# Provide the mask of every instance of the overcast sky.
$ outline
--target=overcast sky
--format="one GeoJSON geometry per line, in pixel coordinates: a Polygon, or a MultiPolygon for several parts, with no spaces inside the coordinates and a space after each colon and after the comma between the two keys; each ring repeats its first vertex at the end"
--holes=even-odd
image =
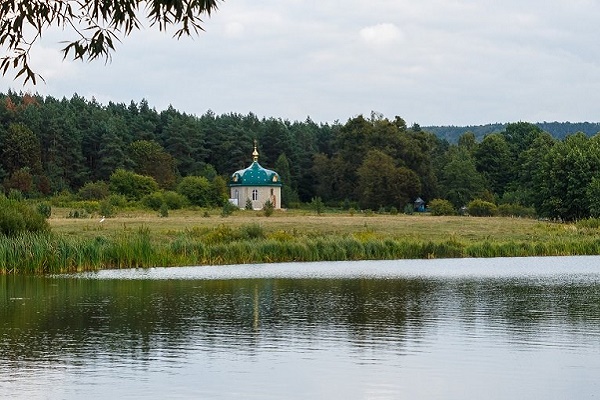
{"type": "Polygon", "coordinates": [[[410,124],[431,125],[471,125],[497,122],[600,121],[600,2],[592,0],[254,0],[226,0],[212,17],[205,19],[205,31],[197,37],[176,40],[156,29],[146,29],[123,39],[110,63],[62,61],[60,32],[49,32],[33,54],[32,66],[44,76],[47,83],[24,87],[9,77],[0,78],[1,89],[28,90],[60,98],[76,93],[87,98],[95,97],[101,103],[138,101],[144,98],[159,111],[171,104],[180,111],[200,115],[211,109],[217,114],[233,112],[304,121],[308,116],[316,122],[344,121],[359,114],[367,115],[373,110],[391,118],[398,114],[410,124]]]}

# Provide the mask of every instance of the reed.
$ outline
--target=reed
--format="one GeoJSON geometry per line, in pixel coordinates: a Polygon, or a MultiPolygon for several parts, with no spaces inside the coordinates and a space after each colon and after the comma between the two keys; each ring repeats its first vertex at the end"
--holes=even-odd
{"type": "Polygon", "coordinates": [[[452,235],[443,239],[424,240],[419,237],[394,237],[367,230],[355,233],[341,232],[310,232],[298,229],[267,231],[262,225],[254,223],[244,225],[237,229],[224,225],[187,229],[164,236],[156,236],[148,227],[142,226],[132,230],[126,229],[117,234],[105,236],[98,230],[95,236],[77,236],[49,232],[27,233],[11,237],[0,235],[0,274],[18,273],[23,274],[59,273],[114,268],[283,262],[298,261],[336,261],[357,260],[480,257],[548,256],[600,254],[600,237],[587,231],[597,229],[594,222],[587,225],[579,225],[572,229],[552,227],[549,234],[520,240],[496,240],[492,238],[470,240],[452,235]]]}

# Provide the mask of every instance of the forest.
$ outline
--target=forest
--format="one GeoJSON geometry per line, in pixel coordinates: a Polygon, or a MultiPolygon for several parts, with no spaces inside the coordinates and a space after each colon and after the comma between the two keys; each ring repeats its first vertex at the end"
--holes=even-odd
{"type": "Polygon", "coordinates": [[[421,197],[437,213],[455,213],[475,201],[491,214],[501,211],[511,215],[527,215],[567,221],[600,216],[600,136],[579,132],[556,137],[535,124],[524,122],[504,124],[500,130],[478,137],[471,131],[464,131],[455,142],[415,124],[409,127],[399,115],[389,119],[377,113],[352,117],[343,123],[319,123],[311,120],[293,121],[232,113],[219,115],[209,111],[199,117],[170,108],[159,112],[145,101],[104,105],[76,94],[69,99],[10,91],[0,95],[0,180],[3,192],[10,198],[44,199],[59,196],[70,196],[83,200],[102,200],[113,195],[152,206],[152,199],[183,198],[191,204],[203,207],[219,207],[227,202],[227,182],[232,172],[250,165],[254,139],[258,142],[261,165],[278,171],[283,183],[283,204],[290,209],[317,200],[330,207],[361,210],[412,212],[414,199],[421,197]]]}

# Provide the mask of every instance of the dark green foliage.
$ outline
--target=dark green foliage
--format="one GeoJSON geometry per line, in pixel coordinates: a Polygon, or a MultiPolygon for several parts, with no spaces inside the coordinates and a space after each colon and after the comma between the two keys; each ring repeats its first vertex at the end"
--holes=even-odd
{"type": "Polygon", "coordinates": [[[502,196],[507,186],[513,179],[513,171],[515,171],[510,147],[504,135],[498,134],[492,134],[485,137],[483,141],[478,146],[474,154],[477,171],[481,173],[486,180],[489,187],[496,195],[502,196]]]}
{"type": "Polygon", "coordinates": [[[164,203],[169,209],[174,210],[180,209],[186,206],[187,202],[187,198],[179,193],[172,191],[166,191],[162,193],[162,196],[164,203]]]}
{"type": "Polygon", "coordinates": [[[246,200],[245,209],[247,210],[251,210],[249,211],[253,210],[253,206],[252,202],[248,197],[246,200]]]}
{"type": "Polygon", "coordinates": [[[50,204],[46,202],[42,202],[37,205],[37,212],[46,218],[50,218],[52,211],[51,206],[50,204]]]}
{"type": "Polygon", "coordinates": [[[477,217],[483,217],[494,216],[498,214],[498,208],[495,204],[479,199],[475,199],[468,203],[467,207],[467,211],[469,215],[477,217]]]}
{"type": "Polygon", "coordinates": [[[134,164],[134,171],[139,174],[153,177],[160,187],[164,189],[170,188],[174,188],[176,183],[175,163],[175,159],[169,154],[157,143],[153,141],[141,140],[133,142],[130,146],[131,158],[134,164]]]}
{"type": "Polygon", "coordinates": [[[221,215],[223,217],[227,217],[231,215],[232,213],[238,209],[237,207],[228,201],[226,201],[223,205],[221,215]]]}
{"type": "Polygon", "coordinates": [[[314,197],[311,201],[311,207],[319,216],[324,210],[324,204],[321,198],[317,196],[318,197],[314,197]]]}
{"type": "Polygon", "coordinates": [[[273,203],[269,200],[267,200],[264,204],[262,209],[266,217],[270,217],[273,213],[274,211],[274,207],[273,203]]]}
{"type": "Polygon", "coordinates": [[[451,152],[450,160],[443,168],[441,172],[440,184],[444,193],[446,198],[457,208],[461,207],[477,196],[485,189],[484,180],[480,173],[476,169],[475,162],[472,156],[465,150],[460,148],[451,152]]]}
{"type": "MultiPolygon", "coordinates": [[[[140,185],[130,175],[119,184],[111,182],[111,193],[123,195],[130,201],[137,201],[161,188],[175,188],[175,180],[203,176],[210,185],[205,193],[190,193],[194,199],[189,201],[179,192],[172,202],[163,196],[170,210],[190,203],[207,207],[222,207],[229,196],[224,177],[250,164],[254,138],[258,140],[261,164],[278,172],[282,178],[283,205],[299,207],[317,197],[332,207],[380,209],[394,207],[401,210],[418,196],[428,201],[437,198],[450,200],[456,209],[476,198],[534,208],[539,216],[564,220],[585,218],[598,213],[598,192],[591,181],[599,175],[596,139],[580,134],[557,140],[539,128],[558,129],[555,123],[539,124],[519,123],[489,126],[485,132],[477,127],[464,129],[452,139],[453,145],[416,124],[409,128],[402,118],[387,119],[377,113],[352,118],[341,124],[318,124],[310,120],[291,122],[274,118],[259,119],[256,115],[225,114],[216,115],[210,111],[199,117],[179,112],[172,107],[159,112],[151,108],[145,100],[127,105],[111,103],[106,105],[74,95],[70,100],[10,92],[0,95],[0,181],[5,193],[16,198],[37,198],[60,193],[52,205],[66,204],[67,193],[77,193],[80,200],[101,200],[107,198],[107,183],[113,174],[136,173],[147,182],[140,185]]],[[[557,136],[562,138],[578,126],[588,135],[598,125],[589,124],[564,124],[557,136]]]]}
{"type": "Polygon", "coordinates": [[[428,207],[430,211],[431,215],[437,216],[456,215],[456,210],[451,202],[447,200],[443,199],[434,199],[429,202],[428,207]]]}
{"type": "Polygon", "coordinates": [[[46,232],[50,230],[46,217],[37,210],[22,202],[4,198],[0,198],[0,234],[9,236],[13,236],[28,232],[46,232]]]}
{"type": "Polygon", "coordinates": [[[159,212],[159,216],[164,218],[168,217],[169,214],[168,209],[169,211],[167,204],[163,202],[160,207],[159,212]]]}
{"type": "Polygon", "coordinates": [[[5,171],[9,174],[26,167],[34,173],[38,173],[42,171],[41,152],[41,147],[39,139],[28,127],[22,124],[13,123],[9,125],[7,130],[0,130],[1,163],[5,171]]]}
{"type": "Polygon", "coordinates": [[[595,195],[595,186],[594,179],[600,176],[600,135],[589,138],[581,133],[567,137],[563,142],[556,143],[547,153],[541,168],[541,173],[546,179],[540,189],[541,195],[541,203],[539,207],[539,212],[542,216],[567,220],[576,220],[589,217],[591,202],[596,202],[595,195]]]}
{"type": "Polygon", "coordinates": [[[178,193],[186,197],[192,205],[203,207],[207,207],[215,205],[211,203],[211,187],[210,183],[206,178],[198,176],[189,176],[182,179],[182,180],[177,187],[177,193],[178,193]]]}
{"type": "Polygon", "coordinates": [[[112,217],[114,213],[115,206],[113,205],[109,199],[105,199],[100,202],[99,207],[99,212],[101,216],[106,217],[112,217]]]}
{"type": "Polygon", "coordinates": [[[240,227],[240,237],[244,239],[265,239],[266,235],[262,226],[256,223],[248,224],[240,227]]]}
{"type": "Polygon", "coordinates": [[[140,175],[132,172],[121,169],[117,169],[110,177],[110,191],[115,194],[119,194],[124,196],[130,200],[139,200],[144,196],[152,193],[158,190],[158,185],[152,177],[140,175]]]}
{"type": "Polygon", "coordinates": [[[153,210],[158,211],[164,203],[163,196],[161,192],[155,192],[144,196],[141,200],[142,204],[146,207],[153,210]]]}
{"type": "Polygon", "coordinates": [[[11,188],[8,193],[8,199],[16,201],[20,201],[24,200],[24,198],[23,194],[20,190],[12,188],[11,188]]]}
{"type": "Polygon", "coordinates": [[[227,185],[224,179],[220,176],[215,176],[210,183],[210,191],[208,200],[210,205],[216,207],[221,206],[228,202],[228,192],[227,185]]]}
{"type": "Polygon", "coordinates": [[[381,207],[392,206],[399,206],[403,208],[410,200],[420,194],[421,187],[421,183],[417,174],[413,171],[405,167],[397,167],[393,158],[381,151],[377,150],[371,150],[366,155],[363,162],[357,170],[358,182],[358,189],[361,206],[366,208],[377,209],[381,207]]]}
{"type": "Polygon", "coordinates": [[[533,218],[536,216],[535,209],[530,207],[525,207],[519,204],[514,204],[506,203],[498,206],[498,215],[508,217],[533,218]]]}
{"type": "Polygon", "coordinates": [[[79,198],[83,200],[100,200],[104,199],[110,195],[109,186],[106,182],[102,181],[95,182],[90,182],[86,183],[83,187],[79,189],[78,194],[79,198]]]}
{"type": "Polygon", "coordinates": [[[274,168],[280,176],[282,184],[283,182],[282,193],[282,207],[289,208],[291,203],[297,203],[299,199],[297,192],[294,188],[295,184],[292,180],[290,169],[290,165],[288,160],[285,154],[281,154],[277,159],[274,168]]]}

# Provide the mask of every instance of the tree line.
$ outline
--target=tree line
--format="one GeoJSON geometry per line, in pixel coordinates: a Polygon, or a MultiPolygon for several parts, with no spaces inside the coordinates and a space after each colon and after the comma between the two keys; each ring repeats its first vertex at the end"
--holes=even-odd
{"type": "Polygon", "coordinates": [[[293,207],[317,199],[330,206],[375,210],[410,210],[417,196],[428,202],[443,199],[456,211],[475,199],[499,205],[506,204],[534,210],[541,217],[569,220],[600,216],[600,137],[577,133],[558,139],[534,124],[523,122],[506,124],[501,131],[488,134],[479,140],[473,132],[464,132],[454,144],[415,124],[409,127],[401,117],[390,119],[376,113],[349,118],[345,123],[318,123],[309,119],[293,122],[275,118],[260,118],[251,113],[245,115],[234,113],[218,115],[210,111],[200,116],[187,114],[170,107],[162,112],[150,107],[147,101],[103,104],[74,95],[70,99],[10,92],[0,95],[0,181],[5,194],[17,192],[26,197],[45,197],[67,192],[94,197],[106,196],[112,191],[127,195],[130,200],[139,200],[139,193],[132,189],[135,184],[145,188],[143,194],[177,191],[195,199],[196,205],[217,206],[226,200],[226,181],[233,172],[250,164],[254,138],[259,142],[260,164],[278,171],[282,179],[284,207],[293,207]]]}
{"type": "MultiPolygon", "coordinates": [[[[505,130],[508,124],[504,123],[491,123],[493,124],[462,126],[429,126],[422,128],[435,134],[439,137],[447,140],[451,143],[456,143],[462,134],[466,132],[472,132],[479,142],[487,135],[493,133],[499,133],[505,130]]],[[[590,122],[555,122],[536,122],[534,125],[549,133],[556,138],[563,139],[567,136],[578,132],[582,132],[589,136],[593,136],[600,131],[600,123],[590,122]]]]}

